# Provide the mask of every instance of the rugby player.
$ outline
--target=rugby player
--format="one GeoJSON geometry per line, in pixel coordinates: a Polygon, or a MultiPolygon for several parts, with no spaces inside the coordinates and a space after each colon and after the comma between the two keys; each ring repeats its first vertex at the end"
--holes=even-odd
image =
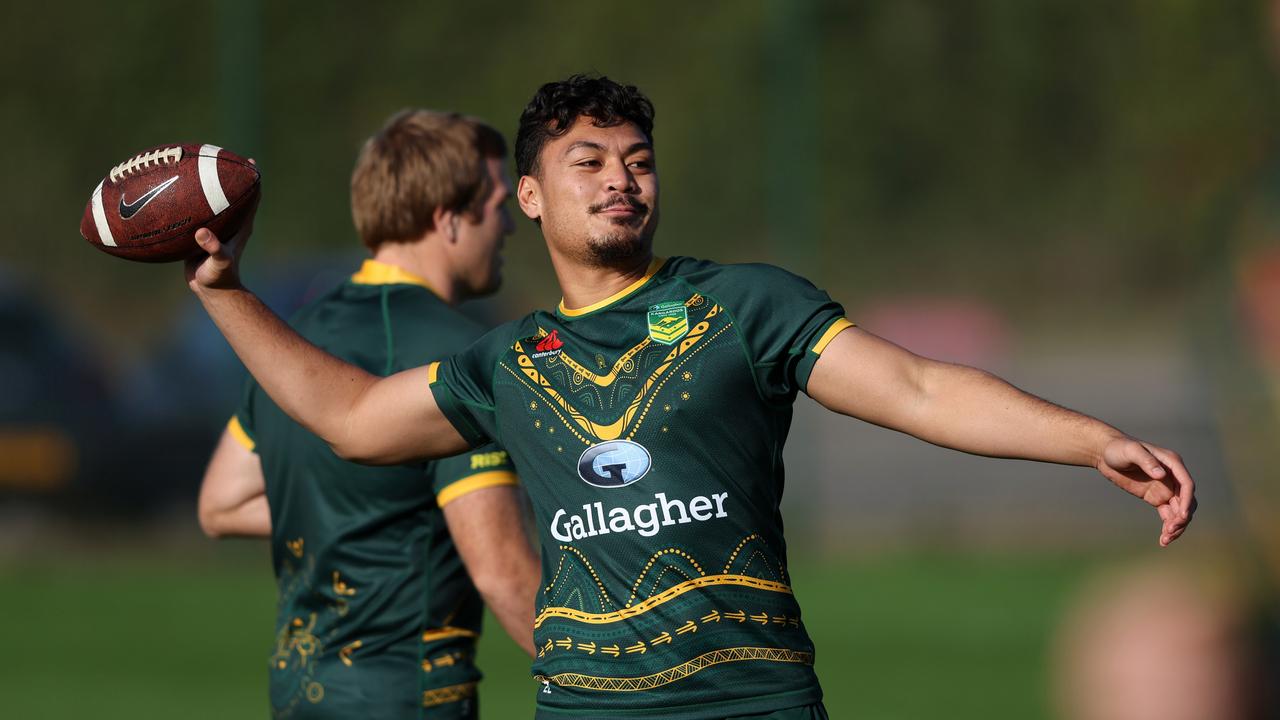
{"type": "MultiPolygon", "coordinates": [[[[241,407],[230,422],[208,466],[199,501],[199,520],[209,536],[270,536],[279,597],[275,651],[270,660],[270,698],[276,718],[476,718],[476,642],[485,600],[514,639],[530,654],[538,566],[523,524],[515,472],[506,451],[491,444],[445,460],[373,468],[342,461],[323,442],[288,418],[254,382],[248,382],[241,407]]],[[[503,167],[506,145],[499,132],[477,120],[450,113],[415,110],[398,113],[364,145],[351,180],[352,211],[359,236],[372,255],[352,277],[301,310],[292,324],[311,342],[375,375],[387,375],[459,352],[483,334],[483,329],[453,308],[459,301],[492,293],[500,284],[501,247],[513,224],[507,206],[512,186],[503,167]]]]}
{"type": "Polygon", "coordinates": [[[660,212],[651,102],[635,88],[600,77],[576,76],[541,87],[522,114],[516,145],[519,206],[541,229],[564,297],[558,307],[499,327],[468,349],[445,361],[382,378],[343,363],[292,333],[238,281],[237,262],[249,227],[223,245],[205,229],[197,237],[209,256],[188,262],[187,282],[268,394],[345,457],[376,464],[439,456],[498,439],[511,452],[533,503],[542,545],[542,587],[535,624],[538,717],[825,718],[808,635],[790,585],[779,505],[783,483],[782,450],[797,392],[805,392],[829,409],[965,452],[1093,467],[1110,481],[1153,506],[1162,521],[1162,546],[1182,535],[1194,508],[1193,482],[1178,455],[1028,394],[983,371],[924,359],[852,325],[839,305],[804,279],[767,265],[725,265],[682,257],[655,258],[651,247],[660,212]]]}

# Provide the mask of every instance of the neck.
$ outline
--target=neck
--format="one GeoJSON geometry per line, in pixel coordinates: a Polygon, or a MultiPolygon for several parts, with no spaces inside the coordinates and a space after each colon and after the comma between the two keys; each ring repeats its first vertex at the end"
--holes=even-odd
{"type": "Polygon", "coordinates": [[[551,258],[563,295],[564,308],[578,309],[598,303],[620,292],[645,276],[654,258],[651,249],[643,254],[611,266],[584,265],[553,253],[551,258]]]}
{"type": "Polygon", "coordinates": [[[427,281],[432,291],[449,305],[454,305],[464,299],[462,289],[451,271],[448,261],[441,249],[443,242],[429,234],[422,239],[406,242],[385,242],[379,245],[373,256],[375,261],[398,267],[427,281]]]}

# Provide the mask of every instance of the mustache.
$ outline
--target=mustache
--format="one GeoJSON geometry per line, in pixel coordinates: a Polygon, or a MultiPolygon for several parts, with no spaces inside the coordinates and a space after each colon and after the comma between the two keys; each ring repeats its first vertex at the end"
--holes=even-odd
{"type": "Polygon", "coordinates": [[[648,206],[641,201],[633,197],[625,195],[617,195],[601,203],[589,206],[588,211],[593,214],[602,212],[609,209],[620,206],[625,206],[639,212],[644,212],[648,211],[648,206]]]}

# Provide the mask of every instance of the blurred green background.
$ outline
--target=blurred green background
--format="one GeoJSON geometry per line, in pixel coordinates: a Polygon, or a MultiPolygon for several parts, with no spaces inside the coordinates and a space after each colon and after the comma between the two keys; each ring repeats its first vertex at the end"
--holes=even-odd
{"type": "MultiPolygon", "coordinates": [[[[1244,646],[1273,634],[1277,541],[1276,406],[1280,396],[1280,166],[1275,150],[1280,109],[1272,8],[1260,1],[758,0],[611,5],[578,1],[512,3],[86,2],[5,5],[0,136],[7,139],[0,184],[0,622],[10,645],[0,657],[0,695],[16,717],[263,717],[274,592],[265,547],[202,541],[194,525],[194,495],[204,461],[235,399],[239,372],[233,357],[188,295],[178,268],[129,264],[89,249],[75,231],[90,192],[106,169],[146,147],[173,141],[217,143],[260,162],[264,196],[245,276],[282,313],[355,268],[361,254],[348,218],[347,183],[358,146],[394,111],[409,106],[455,109],[485,118],[511,137],[520,111],[540,83],[591,70],[638,85],[657,105],[655,140],[664,192],[657,253],[779,263],[829,290],[862,325],[926,354],[988,367],[1022,386],[1182,452],[1198,479],[1203,508],[1193,530],[1161,559],[1223,591],[1203,605],[1268,629],[1238,633],[1244,646]]],[[[1147,566],[1159,525],[1153,515],[1085,471],[957,456],[850,421],[834,421],[802,399],[789,448],[788,528],[795,576],[833,718],[1054,717],[1062,619],[1102,568],[1147,566]]],[[[524,221],[507,243],[505,289],[471,311],[498,321],[559,300],[537,229],[524,221]]],[[[489,717],[527,717],[533,692],[522,661],[491,622],[482,707],[489,717]]]]}

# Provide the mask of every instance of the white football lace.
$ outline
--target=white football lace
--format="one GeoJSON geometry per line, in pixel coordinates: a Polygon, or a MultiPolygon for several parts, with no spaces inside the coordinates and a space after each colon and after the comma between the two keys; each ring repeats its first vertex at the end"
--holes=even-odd
{"type": "Polygon", "coordinates": [[[182,147],[171,147],[154,150],[137,156],[111,169],[109,175],[110,181],[117,182],[127,175],[147,168],[154,164],[158,165],[175,163],[182,158],[182,147]]]}

